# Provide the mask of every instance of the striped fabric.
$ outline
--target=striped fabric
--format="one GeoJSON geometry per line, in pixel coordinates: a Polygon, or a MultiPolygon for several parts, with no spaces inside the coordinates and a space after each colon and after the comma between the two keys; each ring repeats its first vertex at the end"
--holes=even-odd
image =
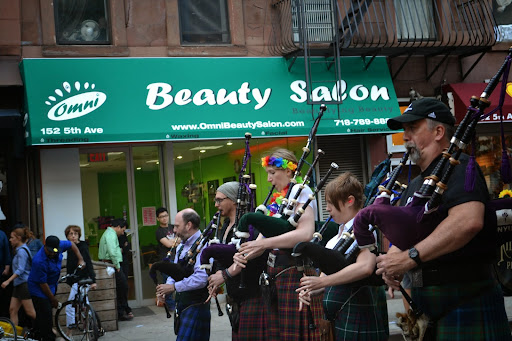
{"type": "Polygon", "coordinates": [[[180,327],[176,339],[178,341],[208,341],[210,338],[210,324],[211,320],[210,307],[210,303],[205,304],[192,305],[182,311],[180,315],[181,321],[180,327]]]}
{"type": "Polygon", "coordinates": [[[386,298],[383,287],[375,287],[367,286],[359,287],[348,285],[338,285],[340,286],[327,287],[324,296],[323,303],[327,318],[333,320],[336,316],[335,323],[335,332],[336,340],[357,340],[361,341],[370,340],[387,340],[389,336],[389,329],[386,298]]]}
{"type": "MultiPolygon", "coordinates": [[[[278,300],[276,305],[273,305],[276,309],[267,306],[266,313],[267,328],[266,340],[284,341],[301,340],[320,340],[320,332],[318,328],[309,331],[306,309],[300,312],[298,310],[299,305],[298,294],[294,291],[299,287],[301,275],[294,267],[279,276],[276,280],[276,284],[278,300]]],[[[321,318],[322,311],[320,298],[318,297],[313,299],[311,306],[315,322],[321,318]]],[[[267,271],[269,275],[273,276],[285,269],[285,267],[268,267],[267,271]]],[[[315,269],[310,268],[306,268],[305,273],[310,276],[316,275],[315,269]]]]}
{"type": "Polygon", "coordinates": [[[455,284],[417,288],[412,288],[412,298],[430,319],[443,316],[437,323],[437,341],[448,340],[476,340],[480,341],[485,340],[512,340],[510,327],[509,327],[505,309],[503,295],[499,284],[493,280],[488,280],[473,283],[455,284]],[[461,305],[453,309],[462,299],[461,305]],[[451,313],[445,310],[452,308],[451,313]],[[472,299],[464,299],[469,296],[472,299]]]}
{"type": "Polygon", "coordinates": [[[247,299],[241,302],[239,307],[240,311],[240,320],[238,332],[232,332],[232,341],[240,341],[265,340],[265,330],[267,326],[265,320],[265,309],[262,298],[261,297],[247,299]]]}

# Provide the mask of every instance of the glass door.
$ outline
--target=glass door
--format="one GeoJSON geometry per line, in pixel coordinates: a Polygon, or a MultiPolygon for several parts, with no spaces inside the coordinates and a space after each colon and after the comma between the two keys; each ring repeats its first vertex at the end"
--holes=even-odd
{"type": "Polygon", "coordinates": [[[80,155],[81,180],[84,222],[84,236],[89,245],[91,256],[94,260],[98,260],[98,252],[99,240],[112,219],[123,218],[128,222],[127,236],[131,244],[131,255],[127,258],[128,266],[128,281],[130,306],[135,307],[147,304],[155,298],[155,287],[149,277],[149,265],[156,260],[156,239],[155,235],[156,225],[155,211],[164,202],[162,193],[159,146],[142,146],[140,147],[124,147],[85,149],[81,150],[80,155]]]}

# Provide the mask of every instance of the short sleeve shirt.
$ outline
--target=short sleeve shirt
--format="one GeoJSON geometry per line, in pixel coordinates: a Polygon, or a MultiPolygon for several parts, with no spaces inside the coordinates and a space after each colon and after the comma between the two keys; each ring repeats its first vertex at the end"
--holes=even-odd
{"type": "Polygon", "coordinates": [[[48,298],[41,289],[40,284],[45,282],[49,285],[51,292],[55,295],[56,290],[61,270],[62,260],[62,252],[66,251],[71,248],[71,242],[66,240],[67,241],[60,241],[58,257],[54,258],[55,259],[50,258],[46,255],[44,247],[39,250],[32,262],[32,268],[28,280],[28,287],[31,295],[42,298],[48,298]]]}

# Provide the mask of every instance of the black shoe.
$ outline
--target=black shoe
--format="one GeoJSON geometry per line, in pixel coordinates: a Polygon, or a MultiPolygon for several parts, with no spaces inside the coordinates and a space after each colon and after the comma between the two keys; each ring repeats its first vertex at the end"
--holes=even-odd
{"type": "Polygon", "coordinates": [[[133,317],[131,317],[126,314],[125,314],[119,317],[120,322],[121,321],[129,321],[133,319],[133,317]]]}

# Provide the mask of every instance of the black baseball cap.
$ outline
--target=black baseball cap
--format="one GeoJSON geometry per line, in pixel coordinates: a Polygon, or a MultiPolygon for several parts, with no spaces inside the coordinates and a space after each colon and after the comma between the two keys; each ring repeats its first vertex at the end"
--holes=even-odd
{"type": "Polygon", "coordinates": [[[416,121],[427,118],[454,126],[455,122],[455,118],[451,113],[449,108],[442,102],[433,98],[423,98],[412,102],[404,112],[402,115],[389,119],[387,122],[388,127],[392,130],[396,130],[403,129],[402,124],[416,121]]]}
{"type": "Polygon", "coordinates": [[[57,236],[51,235],[47,237],[45,242],[45,246],[48,251],[56,253],[59,252],[60,246],[60,240],[57,236]]]}

